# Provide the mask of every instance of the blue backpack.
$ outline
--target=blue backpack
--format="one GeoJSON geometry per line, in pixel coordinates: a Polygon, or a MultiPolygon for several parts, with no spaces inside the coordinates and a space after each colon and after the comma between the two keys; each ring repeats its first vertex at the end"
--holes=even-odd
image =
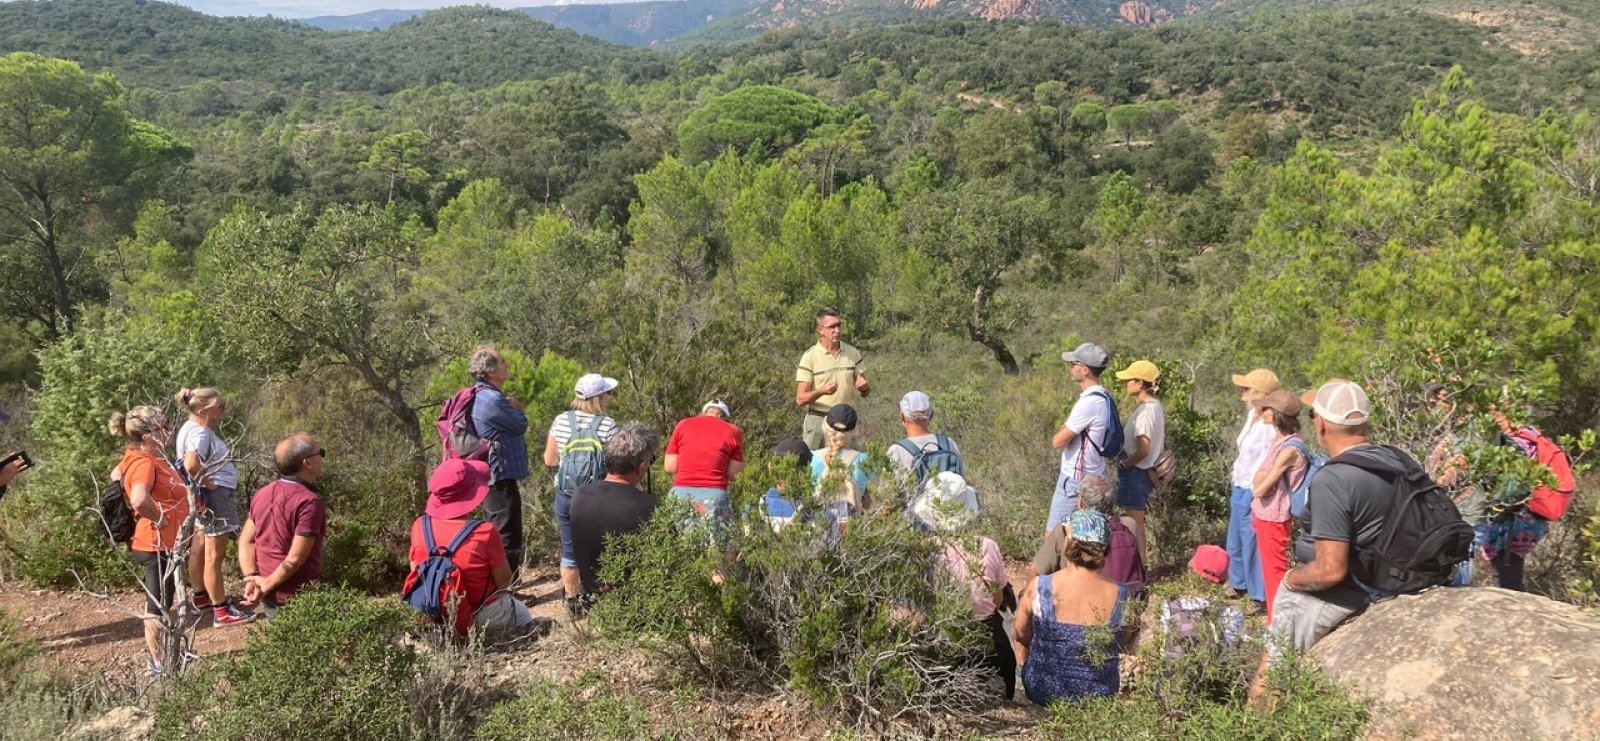
{"type": "Polygon", "coordinates": [[[1085,433],[1086,440],[1096,451],[1103,458],[1114,460],[1122,458],[1125,442],[1125,433],[1115,402],[1104,390],[1091,392],[1091,394],[1105,399],[1107,406],[1106,432],[1103,441],[1098,445],[1085,433]]]}
{"type": "Polygon", "coordinates": [[[583,485],[604,479],[606,475],[603,457],[604,444],[599,438],[599,429],[605,417],[595,414],[586,427],[580,429],[578,425],[578,415],[576,411],[567,412],[570,433],[567,441],[560,451],[560,459],[556,479],[556,492],[570,495],[583,485]]]}
{"type": "Polygon", "coordinates": [[[1306,508],[1309,489],[1314,475],[1326,465],[1329,459],[1324,455],[1312,453],[1302,440],[1289,440],[1287,446],[1300,452],[1308,462],[1308,467],[1302,482],[1290,492],[1290,511],[1292,516],[1298,519],[1302,516],[1306,508]]]}
{"type": "Polygon", "coordinates": [[[916,484],[920,485],[930,477],[942,472],[951,472],[965,477],[963,460],[950,439],[942,434],[938,434],[931,447],[918,447],[908,438],[897,441],[895,445],[908,453],[912,460],[911,470],[916,484]]]}
{"type": "Polygon", "coordinates": [[[445,548],[439,548],[434,537],[431,517],[422,515],[422,532],[428,557],[407,575],[401,599],[433,622],[443,623],[453,608],[462,609],[458,602],[462,598],[461,575],[452,559],[455,553],[482,521],[474,519],[468,520],[445,548]]]}

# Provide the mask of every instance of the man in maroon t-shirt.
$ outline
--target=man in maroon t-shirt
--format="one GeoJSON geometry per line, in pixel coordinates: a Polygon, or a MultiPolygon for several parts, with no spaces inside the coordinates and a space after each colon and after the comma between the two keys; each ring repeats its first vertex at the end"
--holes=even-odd
{"type": "Polygon", "coordinates": [[[326,528],[326,508],[313,484],[322,474],[325,452],[309,434],[298,434],[280,441],[273,458],[280,477],[254,494],[238,543],[239,559],[246,580],[245,597],[247,602],[263,601],[269,615],[299,591],[302,586],[319,578],[322,568],[322,552],[326,528]]]}
{"type": "Polygon", "coordinates": [[[728,489],[730,480],[740,472],[745,464],[742,431],[731,423],[727,405],[721,401],[712,401],[705,404],[700,415],[684,420],[677,425],[668,442],[664,464],[666,472],[674,474],[672,494],[690,502],[702,517],[715,517],[718,522],[725,522],[732,517],[728,489]]]}

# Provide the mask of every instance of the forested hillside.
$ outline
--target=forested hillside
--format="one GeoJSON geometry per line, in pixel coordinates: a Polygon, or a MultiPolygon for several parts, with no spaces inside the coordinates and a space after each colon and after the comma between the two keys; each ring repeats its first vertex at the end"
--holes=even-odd
{"type": "MultiPolygon", "coordinates": [[[[1335,376],[1359,379],[1375,398],[1375,434],[1424,458],[1442,436],[1493,440],[1497,411],[1559,435],[1580,435],[1600,419],[1600,46],[1539,35],[1556,53],[1520,48],[1530,29],[1454,19],[1431,0],[1421,9],[1283,2],[1145,28],[946,18],[851,30],[789,26],[741,44],[663,51],[614,46],[506,10],[447,8],[377,32],[332,33],[279,20],[211,18],[155,1],[0,3],[0,372],[5,450],[27,448],[38,465],[13,483],[0,506],[0,570],[34,584],[98,589],[127,584],[131,571],[90,508],[121,452],[106,419],[139,403],[169,407],[178,387],[217,386],[228,398],[222,430],[241,460],[241,491],[266,482],[273,445],[292,431],[312,431],[327,454],[327,581],[394,601],[428,470],[440,459],[435,415],[466,379],[466,354],[486,342],[504,351],[535,463],[525,486],[530,573],[555,573],[551,482],[538,457],[581,372],[620,379],[608,414],[666,431],[713,399],[728,402],[752,457],[732,496],[743,513],[779,481],[767,451],[800,428],[794,362],[816,339],[816,310],[834,305],[872,377],[859,428],[870,459],[901,434],[895,401],[917,388],[937,401],[936,428],[959,440],[984,510],[978,524],[1012,560],[1033,556],[1060,460],[1050,443],[1076,393],[1060,353],[1088,340],[1110,349],[1115,368],[1144,357],[1159,365],[1178,477],[1150,506],[1151,573],[1180,573],[1197,543],[1221,541],[1240,404],[1230,375],[1267,364],[1296,390],[1335,376]],[[1448,385],[1455,406],[1432,404],[1424,385],[1448,385]]],[[[693,545],[662,524],[627,564],[658,590],[629,593],[595,623],[626,636],[621,649],[577,633],[562,645],[586,665],[546,685],[510,688],[480,674],[458,682],[389,655],[405,621],[346,593],[312,603],[341,636],[381,637],[379,648],[326,648],[383,670],[330,669],[307,684],[318,721],[284,717],[284,738],[527,738],[551,716],[577,737],[603,737],[597,717],[651,737],[739,737],[745,718],[699,712],[738,696],[733,713],[802,707],[796,738],[856,733],[1059,738],[1114,716],[1147,736],[1204,723],[1213,738],[1282,738],[1308,726],[1359,739],[1368,710],[1310,674],[1289,677],[1312,700],[1258,716],[1244,709],[1234,673],[1151,664],[1153,680],[1120,699],[961,726],[945,717],[994,709],[928,657],[961,650],[947,594],[927,585],[929,540],[887,517],[862,519],[841,549],[874,568],[827,570],[794,542],[745,538],[728,551],[693,545]],[[622,673],[656,704],[641,710],[605,684],[622,673]],[[372,693],[345,691],[349,675],[372,678],[372,693]],[[360,725],[390,712],[417,726],[360,725]],[[477,695],[404,695],[488,685],[477,695]]],[[[204,678],[162,696],[165,734],[222,733],[289,700],[227,689],[251,676],[297,677],[315,633],[272,633],[273,651],[203,664],[204,678]]],[[[1587,606],[1600,603],[1600,517],[1586,492],[1528,561],[1530,590],[1587,606]]],[[[1534,483],[1536,465],[1506,470],[1505,447],[1471,447],[1469,477],[1534,483]]],[[[1516,17],[1590,22],[1593,12],[1553,1],[1516,17]]],[[[673,477],[657,462],[648,485],[663,493],[673,477]]],[[[1594,440],[1567,439],[1580,461],[1594,440]]]]}

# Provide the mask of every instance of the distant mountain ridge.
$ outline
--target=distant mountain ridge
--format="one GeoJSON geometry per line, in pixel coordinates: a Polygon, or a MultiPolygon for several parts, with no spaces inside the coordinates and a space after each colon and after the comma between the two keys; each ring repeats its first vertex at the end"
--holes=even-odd
{"type": "MultiPolygon", "coordinates": [[[[1099,26],[1125,25],[1153,26],[1221,6],[1230,0],[652,0],[644,2],[551,5],[517,8],[521,12],[563,28],[629,46],[647,46],[679,40],[728,41],[754,36],[764,31],[799,24],[820,23],[856,27],[904,21],[927,15],[967,15],[987,20],[1031,20],[1054,18],[1076,25],[1099,26]]],[[[419,10],[378,10],[347,16],[325,16],[303,19],[304,23],[329,31],[381,30],[425,13],[419,10]]],[[[1332,4],[1340,0],[1316,0],[1321,4],[1332,4]]]]}

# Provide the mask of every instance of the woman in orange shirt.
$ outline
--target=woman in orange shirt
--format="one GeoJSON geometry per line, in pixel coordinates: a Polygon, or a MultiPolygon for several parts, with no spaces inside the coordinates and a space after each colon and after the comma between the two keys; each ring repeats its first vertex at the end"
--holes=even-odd
{"type": "Polygon", "coordinates": [[[158,620],[171,605],[175,591],[175,573],[185,565],[174,563],[170,555],[176,545],[180,527],[189,514],[188,493],[179,475],[162,454],[172,435],[172,429],[162,410],[151,406],[139,406],[125,413],[114,413],[108,422],[111,433],[126,439],[127,447],[117,468],[131,507],[137,518],[131,548],[135,559],[143,568],[143,586],[147,597],[144,632],[150,656],[150,670],[154,675],[162,672],[159,646],[161,626],[158,620]]]}

